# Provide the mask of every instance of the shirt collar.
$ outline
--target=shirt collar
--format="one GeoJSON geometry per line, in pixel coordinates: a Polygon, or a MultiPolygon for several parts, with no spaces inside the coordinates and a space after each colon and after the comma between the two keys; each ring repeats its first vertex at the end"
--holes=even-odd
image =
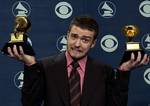
{"type": "MultiPolygon", "coordinates": [[[[87,60],[87,56],[85,56],[85,57],[79,60],[78,59],[78,63],[82,71],[85,71],[85,68],[87,60]]],[[[67,67],[69,67],[73,61],[73,60],[69,53],[66,51],[65,54],[67,62],[67,67]]]]}

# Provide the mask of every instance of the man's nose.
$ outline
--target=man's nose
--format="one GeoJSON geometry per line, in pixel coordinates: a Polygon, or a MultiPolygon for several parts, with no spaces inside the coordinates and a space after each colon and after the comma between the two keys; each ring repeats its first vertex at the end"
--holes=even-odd
{"type": "Polygon", "coordinates": [[[78,38],[75,42],[75,46],[78,47],[81,45],[81,40],[79,39],[78,38]]]}

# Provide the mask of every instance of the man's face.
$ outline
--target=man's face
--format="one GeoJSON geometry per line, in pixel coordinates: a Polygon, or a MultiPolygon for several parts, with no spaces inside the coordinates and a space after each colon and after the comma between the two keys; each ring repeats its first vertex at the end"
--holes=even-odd
{"type": "Polygon", "coordinates": [[[95,32],[93,31],[91,31],[87,29],[83,29],[77,26],[73,25],[71,29],[70,28],[70,32],[68,32],[67,39],[67,50],[72,57],[76,59],[79,59],[87,55],[87,54],[90,49],[90,48],[94,47],[96,40],[95,41],[94,36],[95,32]]]}

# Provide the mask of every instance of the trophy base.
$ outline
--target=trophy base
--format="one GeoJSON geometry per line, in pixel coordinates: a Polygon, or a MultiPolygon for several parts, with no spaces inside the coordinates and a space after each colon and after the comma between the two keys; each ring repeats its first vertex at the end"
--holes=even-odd
{"type": "Polygon", "coordinates": [[[128,61],[128,59],[129,61],[131,57],[131,53],[134,53],[135,57],[135,61],[137,59],[138,53],[139,51],[141,54],[141,59],[142,59],[145,53],[141,48],[140,50],[136,50],[130,51],[132,50],[128,51],[128,50],[124,52],[123,57],[120,63],[121,64],[124,62],[128,61]]]}
{"type": "Polygon", "coordinates": [[[4,54],[9,55],[8,50],[7,52],[7,48],[10,47],[12,50],[13,48],[13,46],[16,45],[17,47],[18,53],[19,51],[19,46],[22,46],[23,49],[25,54],[33,56],[35,55],[35,53],[31,45],[26,43],[27,42],[15,42],[11,43],[6,43],[4,46],[1,51],[3,55],[4,54]]]}

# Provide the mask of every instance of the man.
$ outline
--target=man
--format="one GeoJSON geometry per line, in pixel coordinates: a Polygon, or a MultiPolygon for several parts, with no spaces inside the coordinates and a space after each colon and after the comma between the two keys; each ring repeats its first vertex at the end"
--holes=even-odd
{"type": "Polygon", "coordinates": [[[133,52],[131,55],[131,59],[128,61],[121,64],[117,70],[113,69],[109,66],[92,59],[88,55],[89,50],[95,46],[99,28],[96,21],[90,17],[86,16],[80,16],[73,19],[70,25],[67,35],[67,48],[66,52],[53,56],[48,57],[40,60],[36,60],[34,56],[31,56],[24,54],[22,47],[19,47],[20,53],[19,55],[15,45],[12,50],[8,47],[9,56],[24,62],[25,66],[24,75],[24,84],[22,90],[22,102],[23,106],[41,106],[42,102],[46,106],[127,106],[127,99],[129,75],[129,70],[134,68],[148,63],[150,59],[146,53],[142,59],[140,51],[136,60],[133,52]],[[76,68],[71,64],[75,62],[77,64],[78,62],[78,67],[76,68]]]}

